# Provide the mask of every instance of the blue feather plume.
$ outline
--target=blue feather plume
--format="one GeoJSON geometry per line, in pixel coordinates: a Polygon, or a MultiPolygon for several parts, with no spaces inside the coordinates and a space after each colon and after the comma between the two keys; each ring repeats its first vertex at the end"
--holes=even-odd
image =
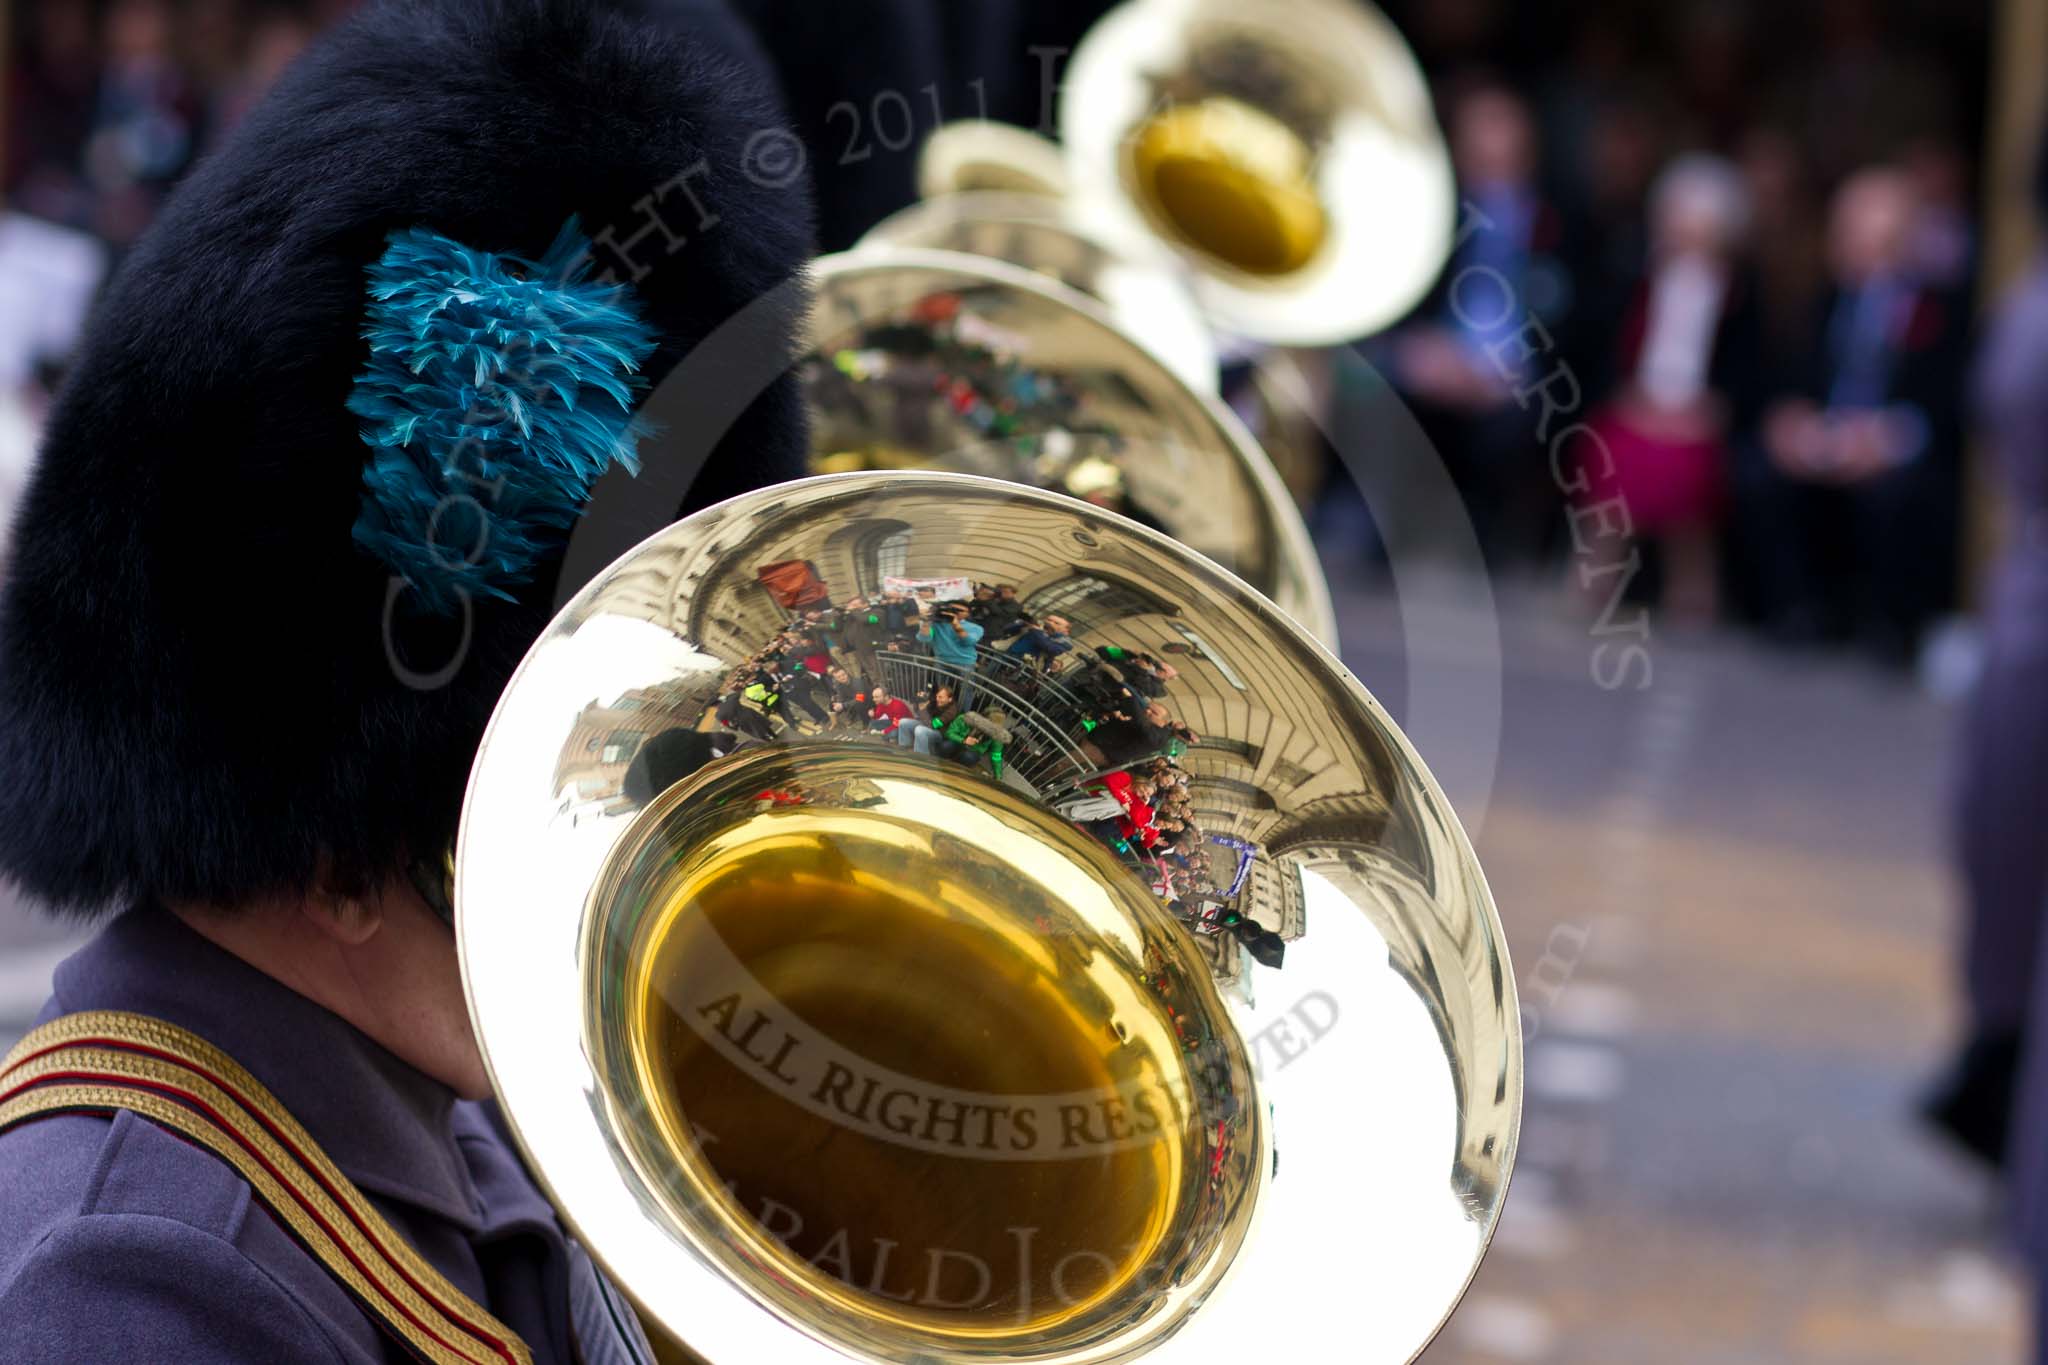
{"type": "Polygon", "coordinates": [[[573,218],[539,260],[475,250],[421,227],[395,232],[369,272],[368,365],[355,380],[347,407],[365,421],[360,435],[371,450],[354,540],[411,585],[428,611],[452,612],[463,594],[511,599],[508,588],[531,581],[536,565],[563,541],[597,479],[615,463],[638,473],[637,441],[648,433],[632,412],[646,382],[638,371],[657,343],[624,287],[587,282],[588,244],[573,218]]]}

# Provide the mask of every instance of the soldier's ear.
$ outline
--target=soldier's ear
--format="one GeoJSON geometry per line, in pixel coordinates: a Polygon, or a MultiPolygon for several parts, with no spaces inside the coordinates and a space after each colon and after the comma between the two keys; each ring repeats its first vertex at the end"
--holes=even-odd
{"type": "Polygon", "coordinates": [[[302,903],[302,913],[325,935],[347,946],[360,946],[375,936],[384,925],[384,908],[381,898],[374,894],[364,896],[317,894],[306,897],[302,903]]]}

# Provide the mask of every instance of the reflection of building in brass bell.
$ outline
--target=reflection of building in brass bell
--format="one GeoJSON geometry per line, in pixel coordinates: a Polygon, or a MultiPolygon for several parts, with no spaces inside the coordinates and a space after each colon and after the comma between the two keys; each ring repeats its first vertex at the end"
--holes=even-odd
{"type": "Polygon", "coordinates": [[[816,263],[810,351],[799,364],[813,418],[813,468],[817,473],[932,469],[975,474],[1068,493],[1156,528],[1239,574],[1325,641],[1334,639],[1334,616],[1306,528],[1271,464],[1229,409],[1191,385],[1088,300],[1038,275],[995,261],[947,251],[894,249],[832,256],[816,263]]]}

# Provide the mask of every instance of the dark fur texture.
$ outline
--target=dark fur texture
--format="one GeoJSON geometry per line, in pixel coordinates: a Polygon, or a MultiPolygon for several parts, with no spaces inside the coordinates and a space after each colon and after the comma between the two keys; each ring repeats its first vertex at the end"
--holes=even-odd
{"type": "MultiPolygon", "coordinates": [[[[646,373],[656,382],[702,335],[808,260],[812,219],[804,191],[764,189],[741,173],[747,135],[783,120],[764,84],[735,58],[747,45],[706,7],[672,3],[657,21],[588,0],[403,0],[373,5],[319,41],[216,154],[178,189],[108,289],[57,409],[17,524],[0,625],[0,871],[56,907],[90,911],[142,896],[231,906],[314,887],[364,888],[448,841],[479,734],[512,668],[551,614],[553,568],[516,604],[476,603],[471,644],[453,681],[431,692],[406,686],[386,656],[387,573],[351,543],[367,451],[344,404],[363,359],[364,272],[392,229],[420,224],[479,248],[538,254],[574,212],[592,235],[615,223],[623,238],[642,220],[634,204],[702,157],[710,169],[689,183],[717,222],[702,232],[687,201],[667,199],[663,216],[692,240],[670,255],[655,238],[640,248],[653,270],[634,287],[664,344],[646,373]]],[[[722,444],[690,498],[693,505],[800,473],[804,436],[793,380],[768,390],[722,444]]],[[[410,622],[398,633],[410,667],[430,672],[451,657],[459,624],[410,622]]]]}

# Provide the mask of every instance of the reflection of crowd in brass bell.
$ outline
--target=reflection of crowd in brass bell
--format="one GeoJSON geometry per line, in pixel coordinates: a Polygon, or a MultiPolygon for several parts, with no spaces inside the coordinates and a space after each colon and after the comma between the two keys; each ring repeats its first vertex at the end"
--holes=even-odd
{"type": "Polygon", "coordinates": [[[975,308],[975,289],[940,291],[917,300],[900,318],[865,328],[847,345],[807,358],[802,369],[817,426],[818,472],[928,467],[936,460],[945,467],[1051,488],[1144,520],[1133,504],[1120,463],[1126,438],[1079,377],[1029,363],[1027,340],[985,319],[975,308]]]}
{"type": "Polygon", "coordinates": [[[878,594],[849,596],[836,606],[820,581],[796,589],[809,598],[787,625],[726,676],[711,724],[744,744],[820,738],[883,744],[970,768],[1047,806],[1089,833],[1146,880],[1173,912],[1200,934],[1230,934],[1257,962],[1279,967],[1285,953],[1282,938],[1238,909],[1257,848],[1227,833],[1205,834],[1196,814],[1192,776],[1180,759],[1201,738],[1175,717],[1170,699],[1178,668],[1150,652],[1111,643],[1080,645],[1064,615],[1029,611],[1013,586],[958,579],[893,580],[878,594]]]}

